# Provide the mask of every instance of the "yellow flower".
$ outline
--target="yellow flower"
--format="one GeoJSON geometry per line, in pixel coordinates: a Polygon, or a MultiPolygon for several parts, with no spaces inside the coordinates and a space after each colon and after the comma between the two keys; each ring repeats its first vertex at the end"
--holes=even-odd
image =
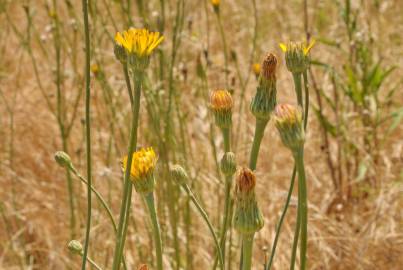
{"type": "Polygon", "coordinates": [[[117,31],[115,38],[115,42],[119,45],[125,48],[129,54],[134,54],[139,57],[149,56],[156,47],[163,41],[164,37],[158,32],[151,32],[146,29],[139,29],[131,28],[121,33],[117,31]]]}
{"type": "Polygon", "coordinates": [[[231,110],[233,106],[233,101],[230,93],[226,90],[216,90],[211,93],[210,98],[210,105],[213,110],[231,110]]]}
{"type": "MultiPolygon", "coordinates": [[[[146,178],[154,171],[156,165],[157,159],[156,155],[152,147],[148,148],[143,148],[133,153],[133,157],[132,162],[130,173],[131,179],[133,182],[140,181],[146,178]]],[[[126,171],[127,165],[127,155],[122,160],[122,166],[124,171],[126,171]]]]}
{"type": "Polygon", "coordinates": [[[257,77],[260,75],[261,67],[259,63],[254,63],[252,67],[252,69],[254,73],[257,77]]]}
{"type": "Polygon", "coordinates": [[[220,5],[220,0],[211,0],[211,4],[216,7],[220,5]]]}
{"type": "Polygon", "coordinates": [[[94,75],[97,75],[100,69],[98,65],[99,64],[92,64],[91,66],[91,70],[94,75]]]}
{"type": "Polygon", "coordinates": [[[315,44],[315,42],[317,41],[313,40],[309,43],[311,44],[304,43],[306,42],[297,43],[291,42],[287,44],[283,43],[280,43],[279,45],[282,51],[286,53],[287,51],[294,50],[302,50],[302,51],[305,56],[308,55],[308,54],[315,44]]]}

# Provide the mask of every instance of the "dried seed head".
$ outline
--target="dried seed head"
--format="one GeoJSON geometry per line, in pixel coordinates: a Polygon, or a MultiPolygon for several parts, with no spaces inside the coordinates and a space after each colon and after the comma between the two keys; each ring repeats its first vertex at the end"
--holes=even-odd
{"type": "Polygon", "coordinates": [[[275,76],[277,63],[277,59],[275,55],[271,53],[269,53],[264,60],[262,66],[262,75],[265,79],[270,80],[275,80],[275,76]]]}
{"type": "Polygon", "coordinates": [[[233,101],[230,93],[226,90],[216,90],[211,93],[210,98],[210,107],[212,110],[215,116],[216,123],[219,127],[224,128],[229,127],[232,123],[232,115],[233,101]]]}
{"type": "Polygon", "coordinates": [[[232,176],[236,171],[236,159],[234,153],[230,152],[226,152],[223,156],[221,160],[221,170],[224,175],[228,176],[232,176]]]}
{"type": "Polygon", "coordinates": [[[54,156],[54,157],[56,161],[61,167],[68,168],[73,168],[72,162],[70,156],[66,153],[62,151],[57,151],[54,156]]]}
{"type": "Polygon", "coordinates": [[[276,106],[274,116],[275,124],[280,134],[282,141],[285,146],[289,148],[293,151],[297,150],[304,142],[304,132],[303,127],[302,114],[301,110],[294,106],[287,104],[280,104],[276,106]]]}
{"type": "Polygon", "coordinates": [[[237,188],[239,192],[249,192],[254,189],[254,188],[256,184],[256,178],[253,172],[248,168],[242,168],[239,173],[237,177],[237,188]]]}
{"type": "Polygon", "coordinates": [[[83,251],[83,248],[81,243],[77,240],[72,240],[68,243],[68,247],[69,251],[73,253],[74,254],[81,255],[83,251]]]}
{"type": "Polygon", "coordinates": [[[188,176],[184,168],[177,164],[176,164],[170,167],[170,174],[172,179],[176,182],[182,185],[183,184],[187,184],[188,180],[188,176]]]}
{"type": "Polygon", "coordinates": [[[143,264],[139,266],[138,270],[148,270],[149,269],[147,265],[145,264],[143,264]]]}

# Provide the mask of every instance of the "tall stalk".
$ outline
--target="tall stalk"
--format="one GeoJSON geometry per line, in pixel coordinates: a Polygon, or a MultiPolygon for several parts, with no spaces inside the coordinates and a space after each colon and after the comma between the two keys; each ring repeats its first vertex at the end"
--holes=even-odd
{"type": "MultiPolygon", "coordinates": [[[[112,268],[114,270],[120,269],[121,258],[123,254],[123,250],[125,242],[130,210],[132,190],[132,186],[130,178],[130,169],[126,169],[124,176],[124,185],[123,189],[122,202],[120,212],[120,216],[118,226],[117,238],[112,268]]],[[[140,105],[141,89],[143,80],[143,76],[142,72],[137,73],[139,74],[134,74],[135,91],[134,96],[132,111],[132,119],[130,136],[130,140],[128,149],[128,153],[127,168],[131,168],[132,164],[133,157],[133,153],[136,147],[137,143],[137,136],[138,124],[140,105]]]]}
{"type": "Polygon", "coordinates": [[[82,270],[86,270],[86,266],[89,244],[90,231],[91,223],[91,208],[92,200],[91,196],[92,176],[91,149],[91,136],[90,113],[90,76],[90,38],[89,33],[88,10],[88,4],[87,0],[82,0],[82,6],[84,21],[85,43],[85,52],[86,58],[85,73],[86,81],[85,108],[86,138],[86,142],[87,178],[87,212],[86,233],[84,247],[82,262],[82,270]]]}
{"type": "Polygon", "coordinates": [[[156,252],[157,264],[157,270],[161,270],[163,269],[162,256],[162,244],[160,228],[156,211],[154,199],[154,193],[152,192],[144,196],[144,198],[146,202],[149,212],[152,224],[152,229],[154,236],[155,248],[156,252]]]}
{"type": "Polygon", "coordinates": [[[252,263],[253,245],[253,241],[255,233],[251,233],[253,234],[243,234],[242,237],[242,270],[251,270],[252,263]]]}

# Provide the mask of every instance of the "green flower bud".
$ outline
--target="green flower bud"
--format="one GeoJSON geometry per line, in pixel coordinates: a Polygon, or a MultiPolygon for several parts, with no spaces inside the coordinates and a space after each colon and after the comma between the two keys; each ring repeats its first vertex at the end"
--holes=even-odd
{"type": "Polygon", "coordinates": [[[127,55],[126,51],[124,47],[116,43],[115,42],[114,50],[114,54],[117,60],[124,64],[127,62],[127,55]]]}
{"type": "Polygon", "coordinates": [[[73,168],[73,167],[70,156],[66,153],[62,151],[57,151],[54,156],[54,157],[56,161],[61,167],[68,168],[73,168]]]}
{"type": "Polygon", "coordinates": [[[234,153],[230,152],[226,152],[222,157],[220,165],[222,173],[226,176],[232,176],[236,171],[236,159],[234,153]]]}
{"type": "Polygon", "coordinates": [[[227,128],[231,126],[232,124],[232,114],[233,102],[231,94],[226,90],[216,90],[211,93],[210,98],[210,107],[213,113],[214,113],[216,124],[221,128],[227,128]]]}
{"type": "Polygon", "coordinates": [[[264,225],[264,221],[263,216],[258,206],[255,195],[255,190],[256,178],[253,172],[249,169],[243,168],[239,173],[237,177],[235,191],[235,210],[233,222],[234,228],[243,234],[249,234],[254,233],[260,230],[264,225]]]}
{"type": "Polygon", "coordinates": [[[304,138],[305,138],[303,126],[302,115],[301,111],[297,108],[291,105],[287,104],[280,104],[276,106],[274,117],[275,115],[275,124],[280,134],[281,139],[284,145],[294,151],[304,144],[304,138]]]}
{"type": "Polygon", "coordinates": [[[180,184],[181,185],[183,184],[187,184],[188,180],[188,176],[185,170],[181,166],[176,164],[176,165],[171,166],[170,171],[171,178],[176,182],[180,184]]]}
{"type": "Polygon", "coordinates": [[[251,111],[256,118],[264,120],[269,120],[270,116],[276,105],[276,93],[277,95],[276,86],[276,70],[277,60],[276,56],[272,54],[268,54],[263,62],[259,79],[259,84],[257,88],[256,94],[252,100],[250,107],[251,111]]]}
{"type": "Polygon", "coordinates": [[[304,42],[290,42],[287,44],[280,43],[280,47],[285,54],[286,65],[288,70],[293,73],[301,73],[305,71],[309,68],[310,62],[310,58],[309,53],[316,41],[312,41],[309,45],[304,42]]]}
{"type": "Polygon", "coordinates": [[[68,243],[68,247],[69,251],[73,253],[73,254],[82,255],[83,251],[83,248],[81,243],[77,240],[72,240],[68,243]]]}

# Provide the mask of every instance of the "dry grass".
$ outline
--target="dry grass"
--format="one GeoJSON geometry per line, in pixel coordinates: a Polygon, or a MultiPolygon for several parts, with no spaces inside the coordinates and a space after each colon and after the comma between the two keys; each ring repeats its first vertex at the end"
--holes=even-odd
{"type": "MultiPolygon", "coordinates": [[[[4,97],[0,101],[0,197],[2,218],[0,224],[0,269],[43,269],[78,269],[79,259],[69,255],[65,244],[70,240],[68,198],[64,171],[57,166],[53,159],[53,153],[61,148],[60,135],[55,118],[49,113],[38,86],[27,50],[10,27],[10,20],[25,37],[27,21],[21,4],[26,3],[34,14],[32,38],[33,55],[37,61],[41,82],[52,103],[55,104],[54,51],[49,17],[44,6],[45,1],[14,1],[5,8],[10,18],[0,12],[0,90],[4,97]],[[40,46],[50,55],[46,58],[40,46]]],[[[403,244],[402,182],[403,130],[401,124],[383,146],[380,153],[381,161],[375,170],[380,186],[373,190],[367,198],[338,203],[336,211],[328,212],[329,205],[334,202],[335,194],[321,147],[323,143],[318,122],[312,113],[306,147],[306,168],[309,185],[309,269],[401,269],[403,244]]],[[[206,90],[196,75],[197,59],[207,47],[211,63],[208,76],[208,89],[224,86],[222,47],[214,15],[209,5],[207,18],[201,1],[186,1],[185,22],[181,35],[182,41],[174,71],[175,86],[180,109],[183,113],[191,175],[196,176],[194,188],[217,226],[219,211],[223,206],[223,190],[216,172],[209,140],[210,119],[205,101],[206,90]]],[[[118,114],[115,123],[117,133],[112,152],[108,155],[108,144],[110,133],[108,104],[104,103],[100,82],[92,78],[92,96],[94,184],[109,201],[115,214],[119,209],[121,188],[119,158],[125,153],[128,134],[128,115],[130,108],[124,87],[124,79],[119,65],[113,56],[113,44],[104,33],[105,28],[113,35],[114,30],[105,9],[100,9],[91,21],[93,61],[99,64],[112,88],[118,114]]],[[[257,236],[254,257],[254,269],[262,269],[265,247],[270,248],[275,234],[274,229],[285,200],[292,168],[292,158],[288,150],[282,146],[274,126],[270,124],[265,135],[257,169],[257,193],[266,221],[265,227],[257,236]]],[[[402,78],[403,50],[403,7],[398,0],[373,1],[352,1],[362,8],[361,22],[370,22],[359,31],[370,31],[374,37],[376,51],[386,64],[399,66],[387,83],[394,86],[402,78]],[[372,2],[380,2],[380,10],[374,10],[372,2]]],[[[277,43],[289,39],[301,39],[304,35],[302,1],[277,1],[257,1],[259,21],[257,45],[254,61],[259,61],[268,50],[281,56],[277,43]]],[[[253,29],[253,12],[250,1],[228,0],[222,6],[223,20],[230,49],[236,53],[242,75],[246,77],[250,70],[249,62],[253,29]]],[[[83,82],[83,42],[80,27],[74,44],[63,43],[62,60],[63,81],[62,90],[66,97],[65,106],[70,108],[83,82]],[[71,61],[71,49],[77,53],[77,65],[71,61]]],[[[335,5],[329,1],[309,1],[309,16],[313,36],[342,41],[345,34],[335,5]]],[[[130,227],[126,256],[132,270],[140,264],[139,251],[149,260],[152,244],[143,205],[138,196],[133,195],[133,216],[137,228],[130,227]]],[[[115,241],[112,229],[102,209],[95,202],[94,219],[90,249],[91,257],[102,265],[111,258],[115,241]]],[[[206,228],[197,215],[193,211],[191,248],[194,269],[208,269],[214,254],[214,247],[206,228]]],[[[246,89],[244,114],[235,113],[234,119],[244,119],[240,131],[240,142],[237,146],[237,158],[240,165],[246,165],[254,127],[254,119],[247,109],[257,83],[252,75],[246,89]]],[[[84,107],[81,103],[69,140],[70,154],[79,171],[85,172],[85,154],[83,124],[84,107]]],[[[288,269],[294,226],[296,197],[293,197],[291,207],[284,226],[275,262],[275,269],[288,269]]],[[[165,269],[170,269],[174,251],[168,210],[164,202],[159,200],[159,212],[165,237],[165,269]]],[[[278,100],[291,102],[295,99],[291,77],[281,61],[278,74],[278,100]]],[[[151,126],[153,122],[144,110],[146,101],[142,100],[143,111],[139,138],[141,146],[159,143],[151,126]]],[[[77,238],[82,240],[84,230],[86,188],[74,180],[79,212],[77,238]]],[[[320,44],[313,51],[314,58],[341,68],[337,51],[320,44]]],[[[166,39],[163,49],[170,56],[175,6],[175,1],[168,1],[166,39]]],[[[59,10],[63,25],[63,32],[71,42],[74,35],[64,1],[60,1],[59,10]]],[[[186,225],[181,215],[178,230],[182,253],[182,262],[186,261],[186,225]]],[[[123,15],[114,1],[106,1],[112,6],[111,11],[120,30],[124,28],[123,15]]],[[[326,90],[330,88],[324,74],[314,69],[319,84],[326,90]]],[[[163,97],[167,94],[167,81],[152,83],[163,97]]],[[[402,106],[403,95],[400,84],[393,109],[402,106]]],[[[235,79],[234,85],[236,108],[239,103],[239,80],[235,79]]],[[[158,1],[149,1],[149,11],[159,11],[158,1]]],[[[81,18],[80,1],[73,1],[77,17],[81,18]]],[[[221,138],[217,129],[215,142],[221,156],[221,138]]],[[[238,237],[234,231],[235,246],[233,251],[238,261],[238,237]]],[[[172,149],[180,149],[179,131],[174,131],[177,137],[172,149]]],[[[155,57],[151,79],[157,82],[156,68],[157,62],[155,57]]],[[[236,77],[235,64],[230,62],[230,78],[236,77]]],[[[153,26],[159,17],[150,13],[148,17],[153,26]]],[[[178,202],[179,208],[185,206],[185,199],[183,195],[178,202]]],[[[141,25],[141,20],[134,16],[135,25],[141,25]]],[[[168,181],[161,172],[159,182],[168,181]]],[[[183,156],[179,155],[175,162],[184,162],[183,156]]],[[[133,13],[137,14],[136,6],[133,0],[133,13]]],[[[96,1],[100,7],[104,1],[96,1]]]]}

